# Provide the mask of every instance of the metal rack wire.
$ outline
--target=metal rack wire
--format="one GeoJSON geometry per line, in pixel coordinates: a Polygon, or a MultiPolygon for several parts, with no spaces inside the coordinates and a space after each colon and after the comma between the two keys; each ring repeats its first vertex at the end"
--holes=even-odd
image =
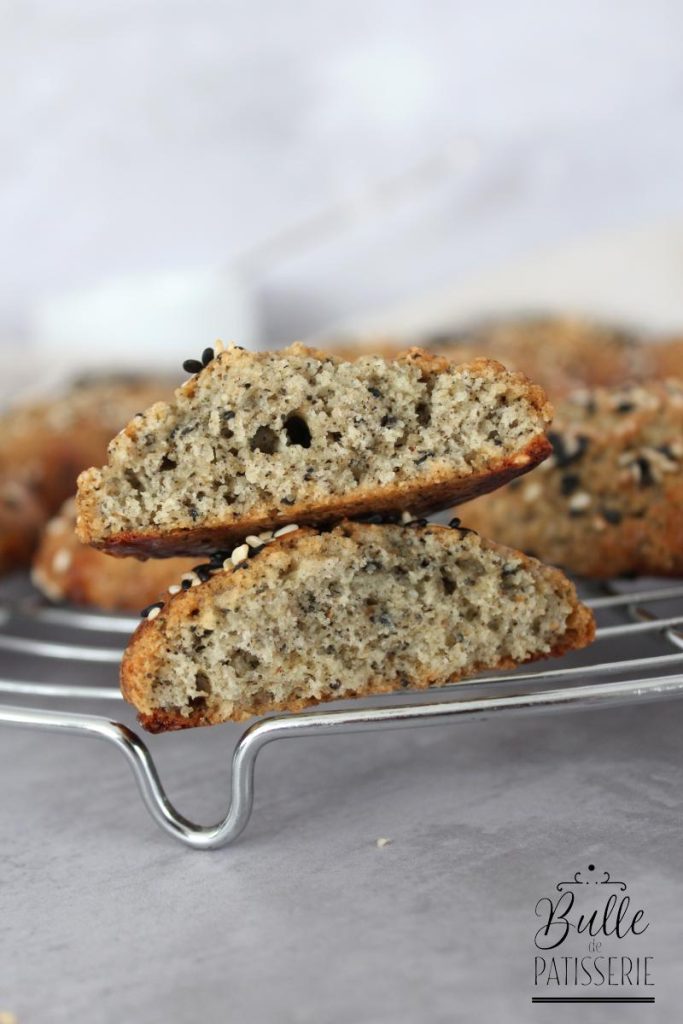
{"type": "MultiPolygon", "coordinates": [[[[201,826],[180,815],[167,797],[148,746],[132,729],[112,719],[98,715],[0,704],[0,725],[48,730],[105,740],[118,749],[130,766],[144,803],[153,820],[166,832],[193,849],[215,849],[235,840],[247,825],[253,808],[255,763],[260,750],[275,739],[446,724],[498,713],[519,714],[565,709],[604,708],[683,695],[683,583],[617,593],[609,586],[604,593],[585,599],[598,616],[598,633],[589,664],[543,668],[523,673],[486,676],[448,686],[435,691],[408,693],[406,703],[386,704],[393,694],[341,708],[332,706],[297,715],[278,715],[261,719],[244,731],[233,749],[229,808],[223,819],[213,826],[201,826]],[[603,660],[604,642],[617,640],[627,648],[629,640],[647,637],[658,640],[657,653],[603,660]],[[610,624],[599,623],[605,614],[620,620],[610,624]]],[[[122,638],[130,633],[138,621],[127,617],[52,606],[36,598],[0,603],[0,651],[17,656],[95,664],[118,664],[123,650],[122,638]],[[44,628],[59,627],[68,639],[51,640],[34,634],[44,628]],[[109,646],[93,646],[89,640],[98,633],[109,638],[109,646]]],[[[0,677],[0,692],[10,697],[118,702],[122,700],[118,687],[18,680],[0,677]]]]}

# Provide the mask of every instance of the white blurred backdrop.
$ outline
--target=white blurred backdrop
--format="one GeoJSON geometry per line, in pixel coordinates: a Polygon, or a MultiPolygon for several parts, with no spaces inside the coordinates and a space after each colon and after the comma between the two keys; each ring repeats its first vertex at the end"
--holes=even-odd
{"type": "Polygon", "coordinates": [[[677,221],[683,208],[683,5],[677,0],[582,0],[561,4],[538,0],[463,2],[388,0],[289,2],[277,0],[0,0],[0,236],[2,240],[0,336],[7,345],[56,345],[82,359],[102,346],[120,353],[200,347],[215,335],[263,342],[310,335],[335,322],[476,277],[482,272],[588,236],[677,221]]]}

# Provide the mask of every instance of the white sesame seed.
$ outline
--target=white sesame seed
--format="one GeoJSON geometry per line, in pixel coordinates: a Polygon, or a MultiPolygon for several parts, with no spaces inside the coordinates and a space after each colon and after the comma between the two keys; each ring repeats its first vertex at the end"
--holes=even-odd
{"type": "Polygon", "coordinates": [[[189,571],[191,572],[184,573],[181,577],[181,581],[187,581],[192,582],[197,578],[195,572],[189,571]]]}
{"type": "Polygon", "coordinates": [[[59,548],[55,554],[52,561],[52,570],[58,573],[67,571],[71,564],[72,560],[72,552],[65,548],[59,548]]]}
{"type": "Polygon", "coordinates": [[[246,537],[246,543],[252,548],[257,548],[263,546],[265,542],[257,536],[251,535],[246,537]]]}
{"type": "Polygon", "coordinates": [[[523,491],[523,500],[529,503],[535,501],[541,496],[542,488],[538,481],[532,481],[534,482],[527,483],[523,491]]]}
{"type": "Polygon", "coordinates": [[[68,526],[67,522],[63,519],[58,517],[51,520],[47,525],[45,529],[45,532],[52,535],[55,534],[65,532],[68,526]]]}
{"type": "Polygon", "coordinates": [[[588,493],[584,492],[578,492],[569,500],[569,508],[573,511],[582,511],[586,509],[591,505],[592,499],[588,493]]]}
{"type": "Polygon", "coordinates": [[[391,844],[392,840],[386,837],[378,837],[375,844],[379,848],[383,848],[391,844]]]}
{"type": "Polygon", "coordinates": [[[247,544],[243,544],[234,549],[231,555],[231,562],[235,566],[246,560],[249,556],[249,547],[247,544]]]}
{"type": "Polygon", "coordinates": [[[179,584],[176,584],[169,586],[168,591],[171,595],[174,595],[180,592],[182,588],[179,584]]]}
{"type": "Polygon", "coordinates": [[[267,543],[273,539],[273,531],[265,531],[258,535],[258,539],[262,541],[264,544],[267,543]]]}
{"type": "Polygon", "coordinates": [[[289,524],[275,531],[273,535],[274,538],[279,538],[286,535],[299,529],[298,524],[289,524]]]}
{"type": "Polygon", "coordinates": [[[162,609],[158,606],[154,606],[149,612],[146,617],[148,621],[155,619],[160,613],[162,609]]]}
{"type": "Polygon", "coordinates": [[[405,525],[412,521],[414,517],[409,511],[403,511],[401,514],[401,524],[405,525]]]}

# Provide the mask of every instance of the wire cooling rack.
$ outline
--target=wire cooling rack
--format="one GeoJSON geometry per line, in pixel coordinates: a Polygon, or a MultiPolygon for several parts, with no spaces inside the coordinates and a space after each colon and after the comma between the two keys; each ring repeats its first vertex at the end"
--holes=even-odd
{"type": "MultiPolygon", "coordinates": [[[[266,717],[246,728],[233,749],[229,808],[224,818],[212,827],[196,824],[179,814],[167,797],[151,753],[139,735],[125,725],[104,716],[5,704],[0,705],[0,724],[103,739],[118,749],[130,765],[144,803],[153,820],[167,833],[193,849],[219,848],[235,840],[247,825],[253,807],[255,762],[262,747],[275,740],[332,733],[363,732],[451,723],[498,714],[527,713],[565,709],[600,708],[683,695],[683,584],[629,584],[620,593],[611,585],[583,596],[599,618],[596,643],[577,658],[574,654],[526,673],[497,674],[428,691],[387,695],[340,706],[326,705],[310,713],[266,717]],[[612,644],[618,648],[618,658],[610,658],[612,644]]],[[[56,659],[75,667],[77,663],[118,665],[125,641],[139,620],[50,605],[34,596],[0,603],[0,651],[23,663],[46,665],[48,681],[23,681],[0,676],[0,692],[10,698],[36,698],[51,701],[121,702],[119,687],[49,682],[49,667],[56,659]],[[107,645],[97,646],[92,639],[101,637],[107,645]],[[57,628],[59,640],[48,637],[57,628]]]]}

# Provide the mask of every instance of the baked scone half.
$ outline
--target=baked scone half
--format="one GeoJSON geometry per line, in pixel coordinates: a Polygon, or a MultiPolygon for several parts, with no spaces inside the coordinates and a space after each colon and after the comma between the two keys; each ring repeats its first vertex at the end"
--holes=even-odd
{"type": "Polygon", "coordinates": [[[183,575],[191,571],[197,559],[182,558],[141,562],[134,558],[113,558],[79,541],[75,533],[76,512],[74,498],[65,502],[59,513],[48,522],[42,533],[38,548],[33,558],[31,577],[35,586],[52,601],[64,601],[109,611],[135,611],[156,600],[171,586],[178,584],[183,575]]]}
{"type": "Polygon", "coordinates": [[[110,443],[108,465],[81,474],[78,492],[78,534],[83,541],[114,554],[161,557],[206,552],[236,544],[248,534],[294,522],[320,526],[343,518],[410,508],[417,513],[436,510],[486,492],[531,469],[551,451],[545,432],[552,413],[542,389],[493,361],[479,360],[461,366],[414,349],[392,361],[370,356],[351,362],[296,344],[282,351],[250,353],[236,347],[203,353],[207,364],[176,391],[173,402],[156,404],[135,419],[110,443]]]}
{"type": "Polygon", "coordinates": [[[626,575],[683,576],[683,384],[671,381],[619,389],[599,389],[579,393],[558,407],[554,428],[550,434],[554,455],[518,486],[515,481],[492,497],[477,500],[462,513],[467,524],[504,543],[510,544],[585,577],[603,579],[626,575]]]}
{"type": "Polygon", "coordinates": [[[417,523],[411,526],[344,522],[328,532],[296,528],[271,542],[246,544],[227,558],[225,569],[217,558],[212,567],[203,567],[205,581],[151,608],[132,638],[122,661],[122,693],[138,710],[141,723],[151,732],[239,720],[277,710],[297,711],[317,702],[409,689],[436,687],[471,676],[484,669],[506,668],[587,645],[595,635],[592,613],[578,602],[574,587],[560,572],[460,528],[417,523]]]}
{"type": "Polygon", "coordinates": [[[427,350],[458,360],[469,359],[475,355],[498,359],[510,368],[527,374],[545,388],[553,401],[583,387],[620,386],[648,372],[647,352],[638,335],[624,328],[585,317],[550,313],[536,315],[501,317],[430,338],[423,343],[427,350]]]}

